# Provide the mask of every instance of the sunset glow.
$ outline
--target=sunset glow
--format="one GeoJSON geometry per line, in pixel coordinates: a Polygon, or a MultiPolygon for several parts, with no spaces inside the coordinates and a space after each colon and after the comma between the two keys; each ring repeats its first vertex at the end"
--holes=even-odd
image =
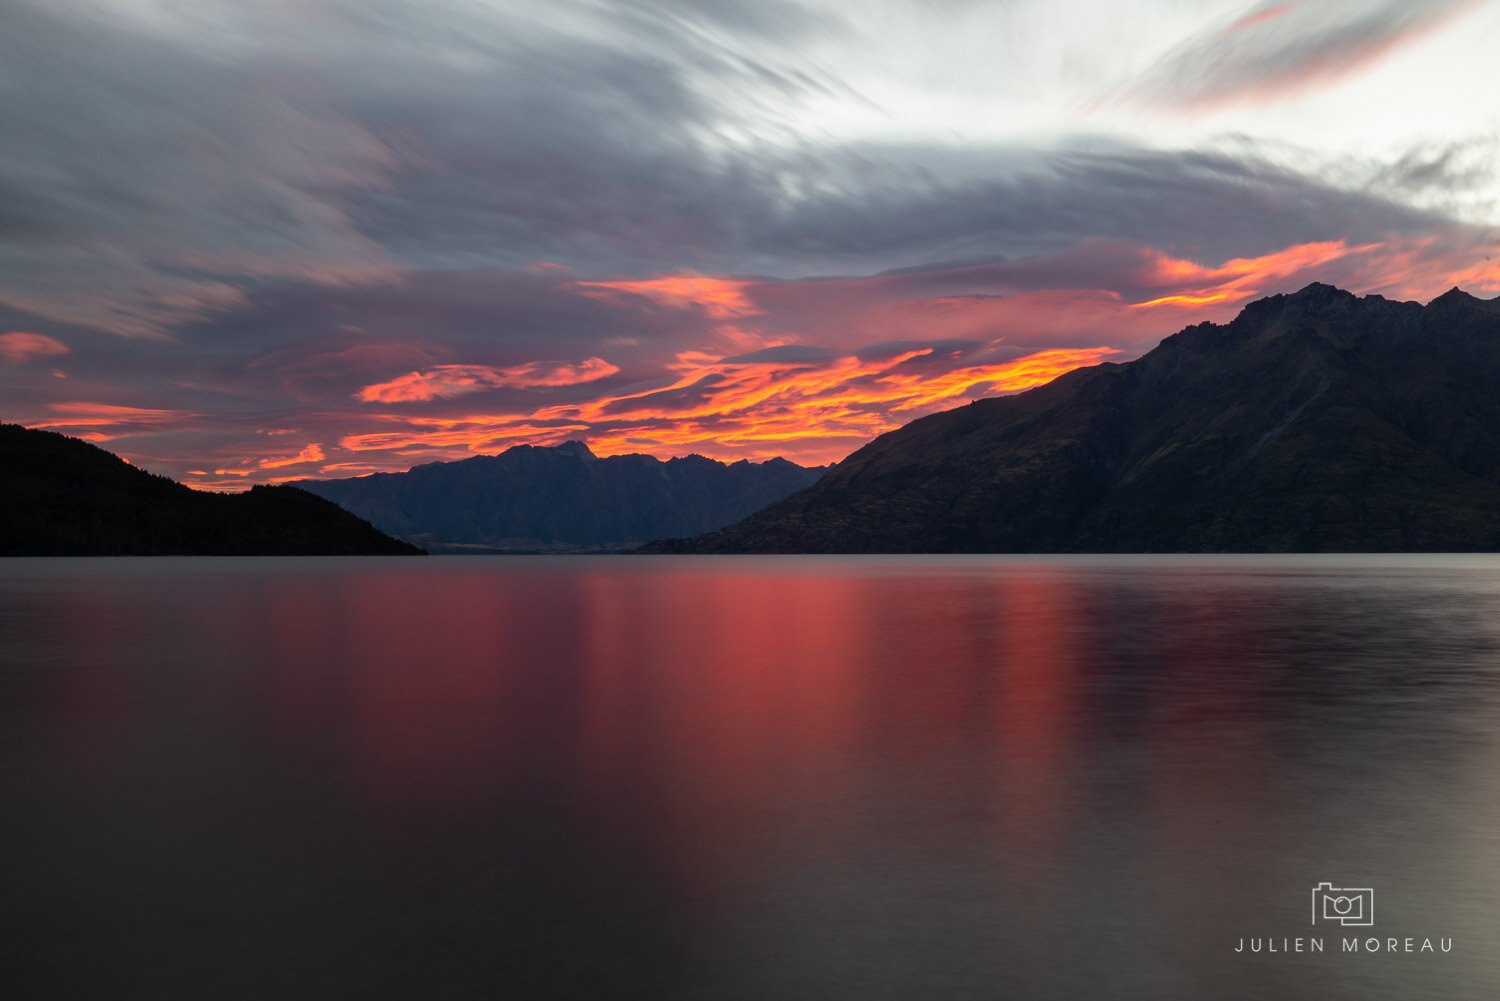
{"type": "Polygon", "coordinates": [[[0,233],[0,419],[85,437],[152,471],[220,490],[305,477],[345,477],[579,438],[601,456],[627,452],[829,463],[921,415],[1032,387],[1080,366],[1129,361],[1189,324],[1228,321],[1249,302],[1322,281],[1362,294],[1426,301],[1456,286],[1483,297],[1500,294],[1500,101],[1491,79],[1500,3],[1149,3],[1116,8],[1059,0],[954,7],[883,0],[862,19],[821,0],[763,4],[528,5],[459,0],[417,20],[380,1],[329,0],[260,19],[214,4],[189,18],[106,0],[20,1],[7,52],[16,78],[0,182],[22,214],[0,233]]]}

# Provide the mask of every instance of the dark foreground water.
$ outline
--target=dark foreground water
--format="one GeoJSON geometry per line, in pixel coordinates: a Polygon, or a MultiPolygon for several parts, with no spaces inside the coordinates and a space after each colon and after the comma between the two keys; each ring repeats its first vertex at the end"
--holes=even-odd
{"type": "Polygon", "coordinates": [[[602,558],[0,560],[0,994],[18,999],[662,999],[1447,999],[1500,997],[1500,557],[1071,558],[602,558]],[[1373,926],[1313,920],[1314,887],[1325,881],[1366,910],[1373,926]]]}

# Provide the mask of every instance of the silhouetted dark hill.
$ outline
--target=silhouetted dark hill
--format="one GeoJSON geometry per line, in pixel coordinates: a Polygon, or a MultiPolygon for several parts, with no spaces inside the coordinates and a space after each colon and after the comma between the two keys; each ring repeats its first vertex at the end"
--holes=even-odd
{"type": "Polygon", "coordinates": [[[515,446],[498,455],[421,465],[402,473],[378,473],[351,479],[297,481],[300,487],[339,504],[387,532],[415,542],[432,551],[572,551],[626,549],[665,535],[686,535],[724,526],[779,498],[813,483],[824,469],[805,468],[778,457],[758,464],[743,460],[727,464],[696,455],[666,460],[639,454],[596,457],[583,442],[571,441],[553,447],[515,446]]]}
{"type": "Polygon", "coordinates": [[[383,534],[337,506],[301,490],[284,486],[258,486],[243,494],[199,492],[167,478],[145,472],[93,444],[52,432],[0,423],[0,555],[310,555],[415,554],[421,551],[383,534]]]}
{"type": "Polygon", "coordinates": [[[819,483],[721,531],[646,547],[655,552],[943,552],[1492,551],[1500,548],[1500,300],[1481,301],[1455,289],[1426,306],[1356,295],[1316,283],[1298,292],[1255,301],[1228,325],[1199,324],[1171,337],[1137,361],[1079,369],[1039,388],[923,418],[879,438],[833,468],[819,483]]]}

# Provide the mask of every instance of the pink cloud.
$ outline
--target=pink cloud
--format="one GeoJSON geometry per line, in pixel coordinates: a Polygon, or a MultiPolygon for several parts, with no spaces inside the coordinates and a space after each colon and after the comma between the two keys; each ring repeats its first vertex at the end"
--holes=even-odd
{"type": "MultiPolygon", "coordinates": [[[[247,385],[228,367],[229,387],[257,405],[211,412],[212,397],[184,397],[181,411],[78,401],[84,379],[38,381],[33,413],[15,414],[24,423],[115,439],[112,449],[148,468],[190,477],[197,486],[237,489],[270,477],[354,475],[500,451],[513,444],[545,445],[579,437],[601,455],[638,451],[665,457],[695,452],[726,460],[781,455],[807,464],[839,460],[879,433],[968,399],[1019,391],[1076,366],[1129,359],[1192,322],[1230,320],[1249,299],[1295,290],[1316,279],[1366,294],[1427,301],[1456,284],[1478,295],[1500,292],[1500,247],[1484,237],[1440,235],[1297,243],[1239,258],[1210,258],[1187,249],[1096,238],[1038,257],[839,279],[651,278],[646,288],[582,287],[569,276],[546,288],[550,308],[571,321],[507,348],[585,360],[499,365],[438,364],[474,353],[486,327],[464,326],[444,344],[441,325],[422,309],[421,341],[403,342],[386,333],[378,342],[350,343],[338,327],[325,339],[309,338],[265,368],[280,375],[300,357],[311,357],[296,403],[250,390],[289,392],[273,379],[247,385]],[[45,403],[47,391],[75,401],[45,403]],[[611,361],[592,356],[607,343],[611,361]]],[[[485,318],[549,316],[522,297],[487,307],[485,318]]],[[[369,320],[352,309],[350,319],[365,328],[369,320]]]]}
{"type": "Polygon", "coordinates": [[[199,415],[175,410],[144,408],[79,401],[50,403],[45,408],[58,416],[32,425],[36,427],[49,428],[87,428],[131,425],[136,426],[145,425],[150,426],[176,424],[194,418],[199,415]]]}
{"type": "Polygon", "coordinates": [[[576,282],[576,286],[590,295],[597,296],[619,293],[642,297],[662,305],[680,308],[699,308],[712,318],[723,320],[738,317],[757,315],[760,311],[751,300],[746,290],[757,284],[751,281],[690,274],[660,276],[654,279],[576,282]]]}
{"type": "Polygon", "coordinates": [[[620,368],[596,357],[591,357],[579,363],[540,361],[505,368],[477,365],[440,365],[421,372],[415,371],[385,383],[372,384],[361,389],[355,396],[362,401],[387,403],[427,401],[452,398],[491,388],[551,388],[591,382],[618,373],[620,368]]]}
{"type": "Polygon", "coordinates": [[[39,359],[71,354],[71,348],[54,338],[41,334],[19,331],[14,331],[0,334],[0,359],[12,364],[23,364],[39,359]]]}

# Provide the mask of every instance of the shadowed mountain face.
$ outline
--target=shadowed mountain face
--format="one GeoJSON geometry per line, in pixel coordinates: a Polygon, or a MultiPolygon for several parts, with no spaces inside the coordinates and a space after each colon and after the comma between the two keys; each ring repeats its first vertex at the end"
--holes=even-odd
{"type": "Polygon", "coordinates": [[[923,418],[877,439],[838,465],[814,487],[793,495],[720,532],[652,544],[656,552],[978,552],[1463,551],[1500,549],[1500,299],[1484,301],[1453,290],[1424,307],[1314,284],[1297,293],[1253,302],[1231,324],[1190,326],[1135,362],[1077,370],[1037,389],[923,418]]]}
{"type": "Polygon", "coordinates": [[[408,539],[432,551],[574,551],[624,549],[667,535],[687,535],[726,525],[775,500],[816,481],[824,469],[802,467],[783,459],[727,464],[696,455],[664,461],[638,454],[597,458],[583,442],[570,441],[554,447],[516,446],[499,455],[422,465],[403,473],[377,474],[342,480],[298,481],[297,486],[342,505],[383,530],[408,539]]]}
{"type": "Polygon", "coordinates": [[[89,443],[57,433],[0,424],[0,555],[316,555],[415,554],[421,551],[389,537],[335,505],[296,488],[260,485],[241,495],[200,492],[166,478],[146,472],[89,443]]]}

